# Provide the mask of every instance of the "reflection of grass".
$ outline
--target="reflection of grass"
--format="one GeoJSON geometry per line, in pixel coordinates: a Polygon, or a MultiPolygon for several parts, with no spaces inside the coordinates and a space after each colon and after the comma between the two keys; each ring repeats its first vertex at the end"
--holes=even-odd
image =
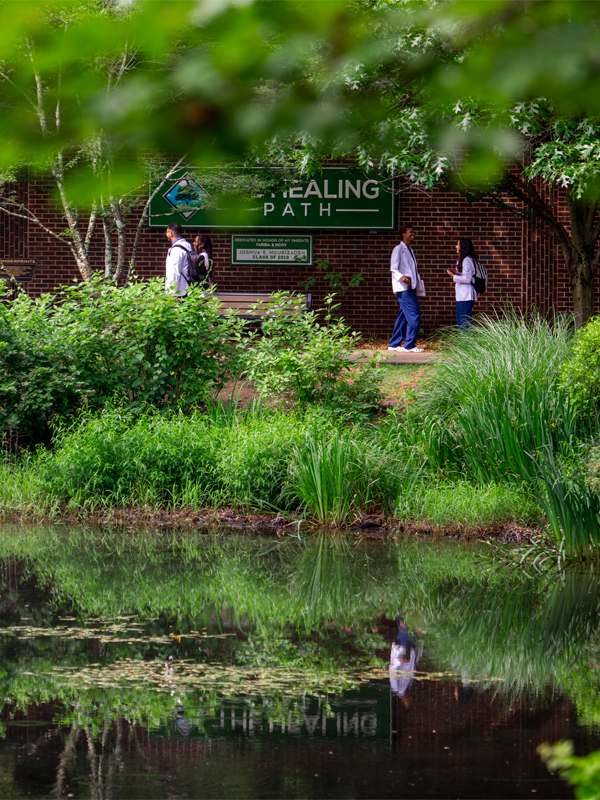
{"type": "Polygon", "coordinates": [[[486,556],[487,546],[442,546],[434,542],[390,542],[378,549],[325,535],[292,542],[195,534],[149,534],[128,536],[50,530],[28,531],[16,529],[0,538],[0,555],[26,561],[39,583],[51,585],[56,603],[71,601],[82,618],[102,614],[106,622],[74,625],[63,642],[59,636],[44,636],[42,648],[37,631],[24,628],[0,643],[6,669],[4,694],[24,703],[31,697],[74,697],[76,693],[126,701],[128,683],[139,693],[138,702],[151,708],[153,697],[175,691],[189,697],[200,685],[207,691],[243,694],[290,696],[335,691],[385,674],[385,666],[376,655],[383,643],[376,618],[398,614],[424,630],[428,658],[438,671],[458,672],[471,681],[484,680],[508,694],[529,690],[543,692],[548,683],[569,693],[575,685],[577,705],[592,719],[597,713],[597,646],[600,617],[600,586],[593,572],[551,572],[530,577],[523,571],[501,567],[486,556]],[[145,628],[137,635],[134,622],[121,619],[126,610],[137,613],[145,628]],[[222,626],[243,636],[210,636],[222,626]],[[104,647],[101,665],[91,643],[95,640],[104,647]],[[17,647],[19,671],[10,674],[17,647]],[[164,673],[171,654],[174,666],[164,673]]]}

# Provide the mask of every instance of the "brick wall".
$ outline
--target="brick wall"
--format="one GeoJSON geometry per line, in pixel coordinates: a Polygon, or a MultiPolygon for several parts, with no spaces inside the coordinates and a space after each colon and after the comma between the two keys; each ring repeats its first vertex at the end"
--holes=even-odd
{"type": "MultiPolygon", "coordinates": [[[[421,300],[423,329],[426,335],[454,322],[454,287],[444,269],[456,263],[455,244],[458,237],[471,237],[489,273],[489,289],[476,305],[476,311],[490,313],[507,300],[524,308],[533,304],[545,312],[553,307],[560,313],[570,310],[570,292],[560,253],[551,237],[531,222],[515,219],[509,212],[497,210],[483,202],[469,203],[456,193],[442,190],[426,192],[412,188],[400,192],[398,224],[411,223],[416,233],[414,248],[428,295],[421,300]]],[[[400,241],[398,232],[340,231],[301,231],[314,236],[314,262],[328,258],[337,272],[342,272],[346,280],[360,270],[367,282],[360,287],[351,289],[341,298],[342,312],[349,325],[367,335],[386,336],[391,332],[397,311],[397,301],[392,293],[389,268],[391,250],[400,241]]],[[[7,258],[27,257],[37,259],[36,277],[26,288],[34,297],[79,277],[70,249],[32,223],[0,214],[0,254],[7,258]]],[[[214,247],[214,275],[219,291],[239,291],[298,290],[300,282],[315,274],[320,278],[312,290],[314,307],[319,307],[329,289],[316,268],[299,265],[257,265],[242,267],[231,265],[230,232],[204,231],[211,235],[214,247]]],[[[145,229],[141,240],[137,262],[137,273],[144,278],[164,275],[164,259],[168,245],[162,229],[145,229]]],[[[66,227],[58,209],[52,207],[47,187],[39,182],[17,186],[22,202],[26,202],[47,227],[58,232],[66,227]]],[[[92,258],[95,268],[103,267],[102,231],[99,225],[93,239],[92,258]]],[[[128,234],[130,247],[135,233],[133,224],[128,234]]],[[[199,230],[190,227],[185,233],[193,237],[199,230]]],[[[299,232],[278,230],[271,232],[280,235],[299,232]]]]}

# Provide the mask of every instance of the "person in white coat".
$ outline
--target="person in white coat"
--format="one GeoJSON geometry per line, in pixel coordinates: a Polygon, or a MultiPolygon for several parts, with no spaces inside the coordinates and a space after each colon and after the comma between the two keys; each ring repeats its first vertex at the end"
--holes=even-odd
{"type": "Polygon", "coordinates": [[[398,351],[424,352],[422,348],[416,347],[421,315],[419,304],[417,298],[417,288],[421,281],[415,256],[411,244],[415,237],[414,229],[409,225],[405,225],[400,228],[402,242],[393,249],[391,260],[392,288],[398,299],[400,307],[388,349],[398,351]],[[404,346],[401,345],[404,338],[404,346]]]}
{"type": "Polygon", "coordinates": [[[478,258],[471,240],[467,238],[460,238],[456,245],[458,259],[456,268],[448,269],[447,273],[452,277],[455,285],[456,309],[456,323],[459,329],[465,330],[472,325],[472,314],[474,303],[477,299],[477,294],[474,287],[475,266],[478,258]]]}
{"type": "Polygon", "coordinates": [[[192,251],[193,247],[187,240],[183,238],[183,227],[178,223],[172,223],[167,226],[165,234],[171,245],[167,254],[166,261],[166,291],[174,294],[179,297],[185,297],[187,293],[189,285],[189,261],[187,253],[192,251]]]}

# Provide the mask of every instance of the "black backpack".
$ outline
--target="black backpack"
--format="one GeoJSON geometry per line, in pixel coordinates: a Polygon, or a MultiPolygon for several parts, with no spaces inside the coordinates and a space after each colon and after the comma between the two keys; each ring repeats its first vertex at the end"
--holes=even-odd
{"type": "Polygon", "coordinates": [[[200,283],[208,285],[208,278],[210,269],[206,268],[205,260],[202,253],[198,253],[193,247],[191,251],[179,244],[172,245],[186,252],[188,263],[188,277],[184,276],[189,285],[200,283]]]}
{"type": "Polygon", "coordinates": [[[487,268],[478,261],[475,261],[475,272],[472,284],[477,294],[482,294],[487,290],[488,277],[487,268]]]}

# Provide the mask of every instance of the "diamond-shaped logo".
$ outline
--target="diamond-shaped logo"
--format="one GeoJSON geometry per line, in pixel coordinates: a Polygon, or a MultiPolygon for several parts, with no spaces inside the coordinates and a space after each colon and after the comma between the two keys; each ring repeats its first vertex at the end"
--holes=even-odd
{"type": "Polygon", "coordinates": [[[204,202],[202,187],[195,181],[189,173],[185,173],[163,196],[172,207],[187,221],[201,208],[204,202]]]}

